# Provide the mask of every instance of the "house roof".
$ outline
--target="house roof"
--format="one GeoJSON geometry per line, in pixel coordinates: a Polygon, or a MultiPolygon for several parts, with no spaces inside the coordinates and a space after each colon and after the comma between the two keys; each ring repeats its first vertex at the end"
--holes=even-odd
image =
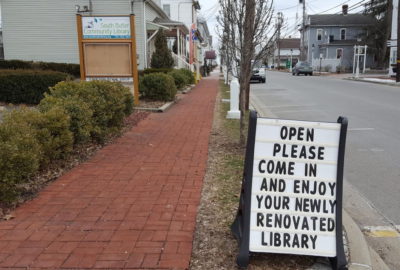
{"type": "Polygon", "coordinates": [[[309,26],[361,26],[370,25],[375,23],[375,19],[372,17],[361,14],[349,14],[345,15],[341,14],[326,14],[322,15],[309,15],[309,26]]]}
{"type": "Polygon", "coordinates": [[[154,23],[159,24],[165,26],[174,27],[178,28],[186,34],[190,33],[189,32],[189,30],[185,24],[181,22],[170,20],[172,19],[166,18],[162,18],[156,17],[153,21],[154,23]]]}
{"type": "Polygon", "coordinates": [[[281,49],[299,49],[300,47],[300,39],[298,38],[291,38],[289,39],[281,39],[279,40],[279,44],[281,49]]]}
{"type": "Polygon", "coordinates": [[[144,2],[144,6],[147,3],[157,12],[159,16],[164,18],[168,18],[168,16],[159,5],[152,0],[147,0],[145,1],[144,2]]]}

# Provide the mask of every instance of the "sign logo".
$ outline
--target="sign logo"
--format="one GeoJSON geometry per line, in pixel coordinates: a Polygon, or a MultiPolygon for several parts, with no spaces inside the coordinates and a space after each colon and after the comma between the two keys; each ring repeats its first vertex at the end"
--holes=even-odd
{"type": "Polygon", "coordinates": [[[84,16],[86,17],[82,17],[82,30],[84,39],[127,39],[131,38],[130,27],[130,17],[88,17],[84,16]]]}

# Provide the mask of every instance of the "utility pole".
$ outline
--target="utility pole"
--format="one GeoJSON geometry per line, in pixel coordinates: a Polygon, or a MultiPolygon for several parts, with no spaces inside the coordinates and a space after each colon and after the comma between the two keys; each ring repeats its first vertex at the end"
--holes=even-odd
{"type": "Polygon", "coordinates": [[[397,59],[396,63],[397,65],[396,78],[396,82],[400,82],[400,0],[399,0],[398,5],[397,23],[397,59]]]}
{"type": "Polygon", "coordinates": [[[301,36],[300,57],[303,62],[305,59],[305,37],[304,39],[305,35],[306,15],[306,5],[305,1],[307,0],[299,0],[299,3],[303,5],[303,10],[302,27],[301,36]]]}
{"type": "Polygon", "coordinates": [[[278,28],[277,33],[277,41],[278,57],[278,69],[279,71],[281,62],[280,57],[280,38],[282,23],[283,23],[282,12],[278,12],[277,15],[278,15],[278,19],[277,28],[278,28]]]}

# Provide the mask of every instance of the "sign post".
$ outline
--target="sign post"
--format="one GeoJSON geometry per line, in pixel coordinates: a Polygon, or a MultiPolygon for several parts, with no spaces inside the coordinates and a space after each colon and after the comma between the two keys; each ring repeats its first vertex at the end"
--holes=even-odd
{"type": "Polygon", "coordinates": [[[137,105],[139,101],[138,77],[136,44],[135,25],[135,17],[133,14],[125,16],[83,16],[77,13],[77,26],[80,61],[81,80],[101,80],[118,81],[128,83],[133,83],[134,102],[137,105]]]}
{"type": "Polygon", "coordinates": [[[238,266],[245,267],[249,264],[249,252],[293,254],[329,257],[332,263],[333,269],[347,269],[342,236],[342,217],[343,175],[344,157],[347,126],[347,118],[339,117],[337,123],[330,123],[258,118],[256,112],[251,111],[243,181],[238,212],[232,227],[232,231],[239,242],[239,253],[237,260],[238,266]]]}

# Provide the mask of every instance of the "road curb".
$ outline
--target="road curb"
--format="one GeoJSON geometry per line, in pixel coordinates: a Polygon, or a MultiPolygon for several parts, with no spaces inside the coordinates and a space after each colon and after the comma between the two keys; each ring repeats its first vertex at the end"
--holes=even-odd
{"type": "Polygon", "coordinates": [[[365,80],[361,78],[354,78],[348,77],[350,78],[343,78],[343,80],[346,80],[358,82],[370,83],[375,84],[384,85],[396,87],[400,87],[400,85],[398,84],[389,83],[373,81],[365,80]]]}
{"type": "Polygon", "coordinates": [[[363,234],[358,226],[348,213],[344,209],[343,214],[343,225],[345,230],[347,234],[347,242],[349,250],[350,255],[350,259],[348,263],[349,270],[363,270],[372,269],[372,262],[369,247],[367,243],[363,234]]]}

